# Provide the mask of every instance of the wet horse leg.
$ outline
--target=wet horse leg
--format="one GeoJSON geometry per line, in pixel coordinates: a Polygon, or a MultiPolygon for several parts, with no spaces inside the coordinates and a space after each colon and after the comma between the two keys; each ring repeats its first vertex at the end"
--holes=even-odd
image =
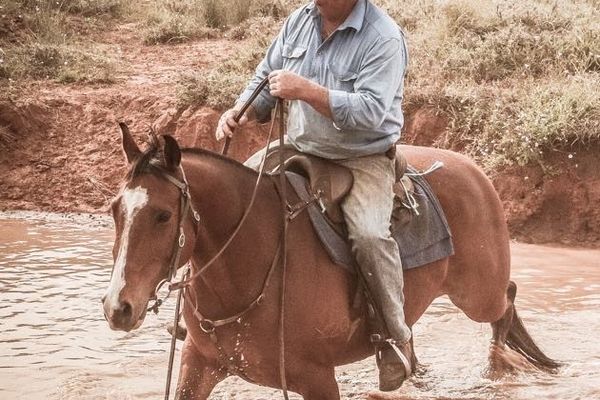
{"type": "Polygon", "coordinates": [[[302,371],[298,371],[296,380],[292,378],[294,382],[298,382],[294,386],[298,387],[297,392],[301,394],[304,400],[339,400],[340,398],[338,385],[335,378],[334,366],[327,367],[311,365],[303,365],[302,371]]]}
{"type": "Polygon", "coordinates": [[[498,320],[491,323],[492,331],[492,338],[489,356],[489,366],[485,374],[489,379],[499,379],[506,373],[515,369],[524,370],[529,369],[527,363],[519,356],[506,351],[505,347],[509,333],[513,324],[513,320],[515,318],[515,311],[514,302],[516,295],[517,286],[513,281],[509,281],[506,297],[507,302],[505,314],[498,320]]]}
{"type": "Polygon", "coordinates": [[[196,350],[194,345],[188,335],[182,350],[182,356],[176,398],[178,400],[200,400],[207,399],[216,384],[225,378],[226,374],[218,369],[217,365],[211,363],[199,354],[196,350]]]}
{"type": "Polygon", "coordinates": [[[513,281],[509,281],[507,292],[507,304],[505,314],[498,320],[491,323],[492,329],[492,344],[497,346],[503,348],[512,324],[514,312],[514,302],[516,295],[517,286],[513,281]]]}

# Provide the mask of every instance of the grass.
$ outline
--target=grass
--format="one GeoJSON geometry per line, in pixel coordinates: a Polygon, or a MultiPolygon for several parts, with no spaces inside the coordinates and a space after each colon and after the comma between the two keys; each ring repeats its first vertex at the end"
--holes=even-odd
{"type": "Polygon", "coordinates": [[[64,83],[78,82],[97,83],[110,83],[115,81],[115,73],[117,69],[117,62],[107,47],[89,41],[84,36],[91,29],[100,29],[99,26],[123,15],[128,8],[126,0],[64,0],[60,1],[42,0],[7,0],[1,5],[0,33],[5,32],[0,38],[0,81],[18,81],[46,79],[64,83]]]}
{"type": "Polygon", "coordinates": [[[283,4],[278,1],[256,0],[170,0],[162,2],[153,2],[143,10],[144,40],[145,44],[162,44],[179,43],[197,39],[218,37],[230,28],[239,29],[244,26],[246,21],[252,17],[270,16],[280,20],[285,13],[283,4]]]}
{"type": "MultiPolygon", "coordinates": [[[[600,143],[600,55],[600,2],[596,0],[492,0],[485,2],[473,0],[375,0],[406,30],[411,55],[404,105],[406,114],[424,106],[431,108],[449,120],[448,133],[441,138],[436,145],[464,150],[489,169],[504,165],[540,162],[548,152],[593,143],[600,143]]],[[[0,5],[0,85],[10,80],[46,79],[61,82],[112,82],[119,65],[109,48],[90,41],[86,33],[105,30],[117,21],[137,22],[144,44],[161,45],[215,37],[239,41],[239,48],[230,59],[212,71],[185,72],[175,87],[179,107],[207,105],[219,109],[230,107],[246,84],[285,17],[292,9],[305,2],[301,0],[148,0],[134,3],[122,0],[4,0],[0,5]]]]}
{"type": "Polygon", "coordinates": [[[265,49],[276,34],[279,26],[273,17],[256,17],[247,21],[237,29],[230,32],[234,39],[248,38],[242,47],[227,61],[212,71],[183,74],[178,81],[176,95],[180,107],[204,105],[219,109],[230,107],[234,102],[253,74],[256,67],[263,57],[265,49]]]}
{"type": "Polygon", "coordinates": [[[16,137],[8,127],[1,125],[0,126],[0,149],[5,150],[6,150],[10,149],[13,144],[16,140],[16,137]]]}
{"type": "MultiPolygon", "coordinates": [[[[435,0],[379,0],[379,5],[385,8],[407,32],[411,58],[406,87],[405,108],[407,114],[420,107],[431,107],[449,120],[448,133],[436,145],[464,150],[488,169],[509,164],[526,164],[542,160],[547,152],[580,144],[600,143],[600,97],[597,93],[600,86],[600,11],[597,0],[577,0],[570,2],[523,0],[481,2],[470,0],[442,3],[435,0]]],[[[242,53],[236,55],[216,71],[206,74],[185,75],[180,79],[177,94],[181,106],[204,104],[221,109],[230,107],[251,76],[276,31],[257,28],[249,34],[243,22],[228,33],[234,40],[244,40],[242,53]]]]}

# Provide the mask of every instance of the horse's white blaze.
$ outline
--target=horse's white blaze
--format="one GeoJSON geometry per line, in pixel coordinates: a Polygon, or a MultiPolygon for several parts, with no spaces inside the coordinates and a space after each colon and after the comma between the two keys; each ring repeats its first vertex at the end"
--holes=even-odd
{"type": "Polygon", "coordinates": [[[114,309],[119,307],[119,298],[121,291],[125,285],[125,268],[129,243],[129,238],[130,230],[136,215],[148,202],[148,196],[146,188],[138,187],[132,189],[126,188],[122,191],[121,197],[122,211],[124,215],[124,219],[123,230],[120,237],[120,244],[111,279],[106,295],[106,308],[109,310],[114,309]]]}

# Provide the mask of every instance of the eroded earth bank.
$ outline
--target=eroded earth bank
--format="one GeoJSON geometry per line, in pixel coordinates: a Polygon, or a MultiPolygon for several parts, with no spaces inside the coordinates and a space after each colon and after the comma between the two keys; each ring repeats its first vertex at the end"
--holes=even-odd
{"type": "MultiPolygon", "coordinates": [[[[217,66],[237,50],[238,43],[222,39],[205,40],[185,44],[162,46],[140,46],[134,30],[126,25],[116,30],[110,41],[120,47],[126,67],[119,72],[117,83],[109,85],[59,84],[46,82],[32,83],[11,99],[0,101],[0,126],[5,127],[11,138],[0,150],[0,210],[31,210],[65,212],[104,213],[112,193],[116,191],[124,171],[117,121],[126,121],[141,141],[150,127],[161,133],[174,134],[182,145],[218,149],[213,133],[221,111],[205,107],[179,107],[175,95],[175,83],[179,74],[191,71],[209,71],[217,66]]],[[[526,242],[597,246],[600,242],[600,152],[598,147],[576,147],[549,153],[541,163],[524,167],[512,166],[488,172],[503,202],[513,238],[526,242]]],[[[448,129],[446,119],[427,106],[408,110],[403,141],[426,146],[441,142],[448,129]]],[[[241,161],[261,146],[266,138],[266,126],[253,126],[240,133],[233,142],[232,156],[241,161]]],[[[461,144],[447,146],[461,152],[461,144]]]]}

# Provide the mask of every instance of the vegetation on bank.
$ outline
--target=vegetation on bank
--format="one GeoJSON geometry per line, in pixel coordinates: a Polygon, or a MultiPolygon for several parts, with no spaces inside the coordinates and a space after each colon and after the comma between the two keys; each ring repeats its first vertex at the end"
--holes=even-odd
{"type": "Polygon", "coordinates": [[[93,31],[103,29],[106,22],[124,16],[128,11],[127,0],[4,0],[0,5],[0,81],[16,81],[28,79],[50,79],[65,83],[76,82],[113,82],[118,63],[114,55],[115,49],[91,41],[87,36],[93,31]]]}
{"type": "MultiPolygon", "coordinates": [[[[492,0],[485,2],[473,0],[371,0],[386,9],[406,31],[411,55],[404,107],[407,113],[428,106],[448,119],[449,131],[435,145],[463,149],[490,169],[512,163],[523,164],[540,161],[548,151],[568,149],[572,144],[600,143],[600,3],[596,0],[575,0],[568,2],[541,0],[492,0]]],[[[183,73],[175,89],[180,107],[204,105],[222,109],[230,106],[243,88],[287,14],[304,1],[298,0],[178,0],[131,2],[124,0],[3,0],[0,10],[0,80],[50,79],[62,82],[112,82],[119,67],[118,49],[92,42],[93,34],[108,30],[117,23],[131,22],[138,25],[141,44],[162,45],[206,38],[221,37],[241,41],[239,49],[232,58],[212,71],[183,73]]]]}
{"type": "MultiPolygon", "coordinates": [[[[434,0],[381,0],[376,2],[387,10],[406,31],[411,55],[404,108],[409,113],[424,106],[430,107],[448,119],[449,133],[438,139],[436,145],[461,149],[475,157],[490,170],[498,166],[516,163],[521,165],[542,160],[545,153],[574,145],[600,142],[600,3],[594,0],[578,0],[571,2],[519,1],[499,1],[481,2],[473,0],[442,2],[434,0]]],[[[177,96],[182,104],[202,104],[225,108],[231,105],[256,66],[276,30],[259,28],[250,36],[243,51],[213,73],[182,76],[177,96]]]]}

